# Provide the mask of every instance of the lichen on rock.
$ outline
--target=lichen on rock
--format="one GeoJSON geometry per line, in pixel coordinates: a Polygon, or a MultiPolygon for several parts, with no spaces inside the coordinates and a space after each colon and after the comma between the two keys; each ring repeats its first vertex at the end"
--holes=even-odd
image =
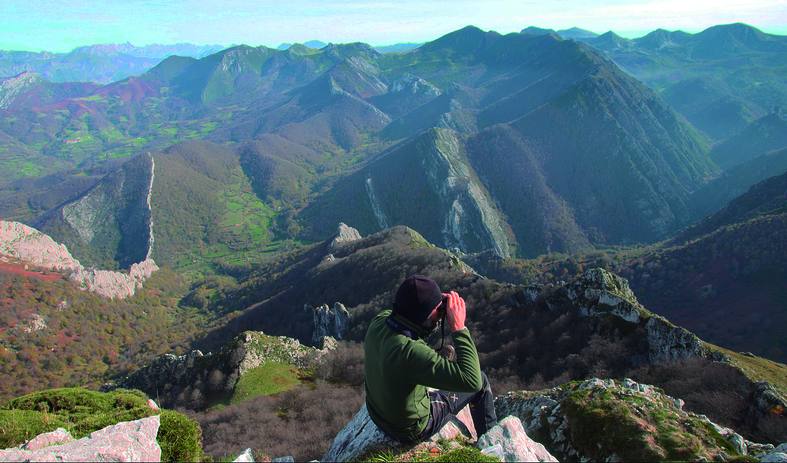
{"type": "Polygon", "coordinates": [[[569,383],[549,390],[533,392],[513,392],[497,397],[495,404],[498,415],[513,414],[521,419],[528,434],[543,443],[549,451],[561,460],[653,461],[658,460],[726,460],[747,454],[750,443],[732,430],[717,425],[704,416],[682,410],[682,402],[665,394],[658,388],[626,379],[622,381],[594,378],[583,381],[569,383]]]}
{"type": "Polygon", "coordinates": [[[118,423],[93,432],[87,437],[75,441],[68,432],[62,429],[40,435],[23,445],[15,449],[0,450],[0,461],[112,461],[123,462],[146,461],[160,461],[162,451],[156,439],[160,425],[160,417],[157,415],[137,420],[118,423]]]}

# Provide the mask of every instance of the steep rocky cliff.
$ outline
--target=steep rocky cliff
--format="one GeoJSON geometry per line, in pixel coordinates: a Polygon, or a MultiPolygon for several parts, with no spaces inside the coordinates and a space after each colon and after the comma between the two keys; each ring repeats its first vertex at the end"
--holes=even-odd
{"type": "Polygon", "coordinates": [[[153,222],[151,198],[155,182],[155,160],[151,154],[138,156],[126,163],[118,170],[108,175],[85,194],[49,212],[38,221],[37,227],[65,244],[87,264],[108,268],[127,268],[150,257],[153,241],[153,222]]]}
{"type": "Polygon", "coordinates": [[[429,240],[445,248],[472,251],[491,249],[499,256],[510,256],[513,251],[511,231],[504,217],[468,162],[461,137],[453,130],[440,128],[430,130],[399,146],[377,159],[368,167],[342,181],[335,189],[320,198],[304,212],[303,217],[316,237],[334,227],[336,222],[343,221],[353,223],[363,233],[373,232],[398,224],[404,224],[418,230],[429,240]]]}

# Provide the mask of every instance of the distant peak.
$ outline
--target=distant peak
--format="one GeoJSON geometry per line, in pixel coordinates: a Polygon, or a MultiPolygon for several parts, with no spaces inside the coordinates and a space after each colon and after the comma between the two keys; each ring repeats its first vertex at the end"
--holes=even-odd
{"type": "Polygon", "coordinates": [[[484,31],[476,26],[471,25],[467,25],[453,32],[454,33],[484,33],[484,31]]]}
{"type": "Polygon", "coordinates": [[[735,35],[752,33],[755,34],[763,34],[760,30],[753,26],[740,22],[735,23],[712,26],[702,31],[697,35],[704,35],[722,33],[727,33],[735,35]]]}
{"type": "Polygon", "coordinates": [[[428,43],[421,47],[421,50],[428,50],[450,49],[455,51],[471,53],[482,47],[486,40],[492,37],[499,37],[500,35],[494,31],[486,32],[477,27],[470,25],[444,35],[433,41],[428,43]]]}
{"type": "Polygon", "coordinates": [[[568,29],[557,30],[557,34],[566,39],[590,39],[595,38],[599,36],[597,33],[584,29],[576,27],[572,27],[568,29]]]}
{"type": "Polygon", "coordinates": [[[542,28],[534,26],[529,26],[520,31],[521,34],[526,35],[546,35],[551,33],[555,33],[557,32],[553,29],[542,28]]]}
{"type": "Polygon", "coordinates": [[[610,30],[600,35],[599,38],[609,38],[622,39],[624,38],[610,30]]]}

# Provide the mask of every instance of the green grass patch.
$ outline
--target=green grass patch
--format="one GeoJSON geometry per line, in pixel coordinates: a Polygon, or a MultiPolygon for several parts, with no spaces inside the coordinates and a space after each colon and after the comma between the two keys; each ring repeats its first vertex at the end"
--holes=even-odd
{"type": "Polygon", "coordinates": [[[264,396],[271,395],[289,390],[301,383],[300,379],[301,373],[296,367],[285,363],[277,362],[266,362],[261,365],[247,372],[240,378],[230,399],[230,403],[234,404],[260,396],[264,396]]]}
{"type": "Polygon", "coordinates": [[[356,461],[381,463],[388,462],[500,462],[497,457],[481,453],[480,449],[462,440],[442,441],[435,443],[423,443],[412,449],[384,449],[376,451],[361,457],[356,461]]]}
{"type": "MultiPolygon", "coordinates": [[[[84,437],[95,431],[120,422],[134,420],[158,414],[147,406],[147,396],[141,392],[132,390],[119,390],[108,393],[103,393],[80,388],[62,388],[36,392],[11,400],[0,409],[0,448],[7,448],[17,446],[41,433],[52,431],[60,427],[65,428],[77,439],[84,437]]],[[[201,442],[201,430],[197,422],[178,412],[163,409],[160,413],[161,424],[157,438],[162,450],[162,461],[200,461],[203,457],[201,442]]]]}
{"type": "Polygon", "coordinates": [[[739,457],[732,445],[707,423],[694,416],[683,414],[664,396],[643,397],[619,390],[605,389],[573,390],[561,403],[569,423],[572,443],[582,454],[592,459],[603,459],[615,453],[622,461],[652,461],[673,460],[677,461],[716,460],[722,454],[735,457],[739,457]]]}
{"type": "Polygon", "coordinates": [[[726,355],[731,359],[731,363],[738,368],[749,378],[754,381],[765,381],[769,383],[783,395],[787,397],[787,365],[760,357],[752,357],[720,347],[714,345],[708,344],[709,347],[726,355]]]}

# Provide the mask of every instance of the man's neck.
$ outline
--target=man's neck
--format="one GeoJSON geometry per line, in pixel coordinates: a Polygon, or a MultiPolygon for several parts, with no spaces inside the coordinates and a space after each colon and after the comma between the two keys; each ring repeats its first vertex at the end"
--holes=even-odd
{"type": "Polygon", "coordinates": [[[395,321],[409,330],[419,339],[423,339],[429,332],[426,328],[421,326],[398,314],[392,314],[391,316],[395,321]]]}

